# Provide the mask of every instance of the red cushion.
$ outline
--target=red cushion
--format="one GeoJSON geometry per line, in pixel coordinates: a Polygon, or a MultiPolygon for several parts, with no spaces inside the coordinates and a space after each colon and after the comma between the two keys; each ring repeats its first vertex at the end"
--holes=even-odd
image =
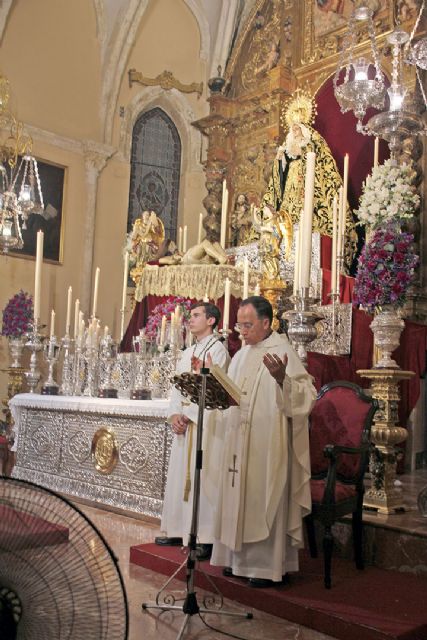
{"type": "MultiPolygon", "coordinates": [[[[335,501],[336,503],[342,500],[357,496],[356,495],[356,491],[353,485],[345,485],[341,483],[337,482],[335,488],[335,501]]],[[[314,503],[321,503],[323,498],[325,487],[325,480],[311,480],[310,482],[312,501],[314,503]]]]}
{"type": "MultiPolygon", "coordinates": [[[[344,387],[335,387],[326,393],[316,401],[310,417],[310,445],[311,469],[313,476],[327,470],[328,461],[323,454],[324,447],[329,444],[353,447],[358,447],[361,443],[361,437],[365,421],[371,405],[359,398],[354,390],[344,387]]],[[[360,456],[345,454],[341,454],[337,468],[337,472],[345,477],[352,477],[357,474],[360,462],[360,456]]]]}
{"type": "Polygon", "coordinates": [[[6,446],[8,444],[8,440],[7,440],[6,436],[2,435],[0,435],[0,446],[6,446]]]}

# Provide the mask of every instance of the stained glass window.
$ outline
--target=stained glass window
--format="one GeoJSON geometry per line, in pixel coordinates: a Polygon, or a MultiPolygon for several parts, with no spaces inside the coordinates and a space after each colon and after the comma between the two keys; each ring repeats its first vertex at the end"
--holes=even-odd
{"type": "Polygon", "coordinates": [[[134,125],[132,139],[130,189],[128,219],[128,231],[131,231],[134,222],[144,210],[154,211],[162,220],[164,225],[166,238],[176,239],[181,153],[181,143],[178,132],[173,122],[161,108],[155,108],[140,115],[134,125]]]}

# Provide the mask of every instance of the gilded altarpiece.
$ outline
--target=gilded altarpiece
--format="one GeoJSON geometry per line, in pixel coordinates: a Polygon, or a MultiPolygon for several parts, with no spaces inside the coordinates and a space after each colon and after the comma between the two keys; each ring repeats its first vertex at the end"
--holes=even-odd
{"type": "MultiPolygon", "coordinates": [[[[212,93],[210,99],[210,115],[193,123],[209,140],[205,169],[208,194],[203,203],[208,213],[204,225],[219,234],[222,187],[222,179],[226,178],[229,191],[229,214],[233,212],[238,194],[244,194],[249,202],[258,205],[266,188],[277,146],[283,141],[285,134],[282,114],[286,101],[297,87],[307,88],[314,96],[319,89],[335,72],[353,2],[346,0],[338,4],[336,9],[315,0],[258,0],[237,35],[224,75],[224,86],[221,92],[212,93]]],[[[374,16],[375,28],[382,53],[387,54],[386,37],[398,21],[409,33],[416,18],[417,8],[407,3],[395,3],[388,0],[371,0],[374,16]]],[[[361,31],[356,54],[361,55],[369,46],[365,35],[361,31]]],[[[390,71],[390,56],[383,58],[386,72],[390,71]]]]}

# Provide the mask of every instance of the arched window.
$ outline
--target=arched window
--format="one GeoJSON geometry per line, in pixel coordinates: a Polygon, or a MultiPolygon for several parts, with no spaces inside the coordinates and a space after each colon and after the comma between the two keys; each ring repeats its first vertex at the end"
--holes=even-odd
{"type": "Polygon", "coordinates": [[[165,229],[166,238],[176,239],[181,153],[181,143],[178,132],[173,122],[161,108],[155,108],[140,115],[134,125],[132,137],[130,191],[129,197],[128,228],[129,232],[134,222],[144,210],[152,210],[162,219],[165,229]]]}

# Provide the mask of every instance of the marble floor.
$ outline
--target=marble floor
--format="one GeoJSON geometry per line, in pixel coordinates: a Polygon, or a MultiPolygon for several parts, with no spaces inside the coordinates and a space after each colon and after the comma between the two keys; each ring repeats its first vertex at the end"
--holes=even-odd
{"type": "MultiPolygon", "coordinates": [[[[151,523],[83,505],[78,505],[101,531],[117,556],[124,579],[129,602],[130,620],[129,640],[152,639],[170,640],[177,637],[183,621],[183,616],[180,612],[172,613],[142,612],[140,603],[154,601],[157,592],[165,580],[165,576],[129,563],[129,549],[131,545],[152,542],[159,531],[158,525],[151,523]]],[[[218,616],[208,616],[207,620],[210,624],[230,633],[231,637],[249,639],[262,638],[266,640],[327,640],[331,637],[312,630],[253,609],[254,620],[240,620],[218,616]]],[[[427,537],[427,518],[421,516],[417,508],[417,497],[420,490],[427,485],[427,470],[422,470],[410,475],[399,476],[399,481],[404,497],[405,511],[394,515],[384,516],[369,511],[364,513],[364,519],[371,525],[427,537]]],[[[198,616],[192,617],[183,637],[190,640],[221,637],[218,633],[205,628],[198,616]]],[[[242,606],[226,600],[225,609],[240,612],[247,611],[242,606]]],[[[173,591],[177,594],[181,592],[183,583],[175,581],[173,591]]]]}
{"type": "MultiPolygon", "coordinates": [[[[129,640],[171,640],[177,637],[184,618],[180,612],[165,612],[160,615],[156,612],[142,612],[140,603],[154,601],[157,592],[167,578],[162,575],[129,563],[129,549],[131,545],[152,542],[159,531],[158,526],[139,520],[79,504],[78,506],[101,531],[117,557],[124,580],[129,603],[130,623],[129,640]]],[[[237,619],[211,615],[206,617],[209,624],[231,634],[231,638],[275,640],[329,640],[329,636],[253,609],[253,620],[237,619]]],[[[206,628],[197,616],[192,616],[183,637],[189,640],[203,640],[209,638],[220,638],[220,634],[206,628]]],[[[242,606],[225,599],[224,609],[239,612],[248,611],[242,606]]],[[[177,595],[182,591],[183,583],[177,580],[172,591],[177,595]]]]}

